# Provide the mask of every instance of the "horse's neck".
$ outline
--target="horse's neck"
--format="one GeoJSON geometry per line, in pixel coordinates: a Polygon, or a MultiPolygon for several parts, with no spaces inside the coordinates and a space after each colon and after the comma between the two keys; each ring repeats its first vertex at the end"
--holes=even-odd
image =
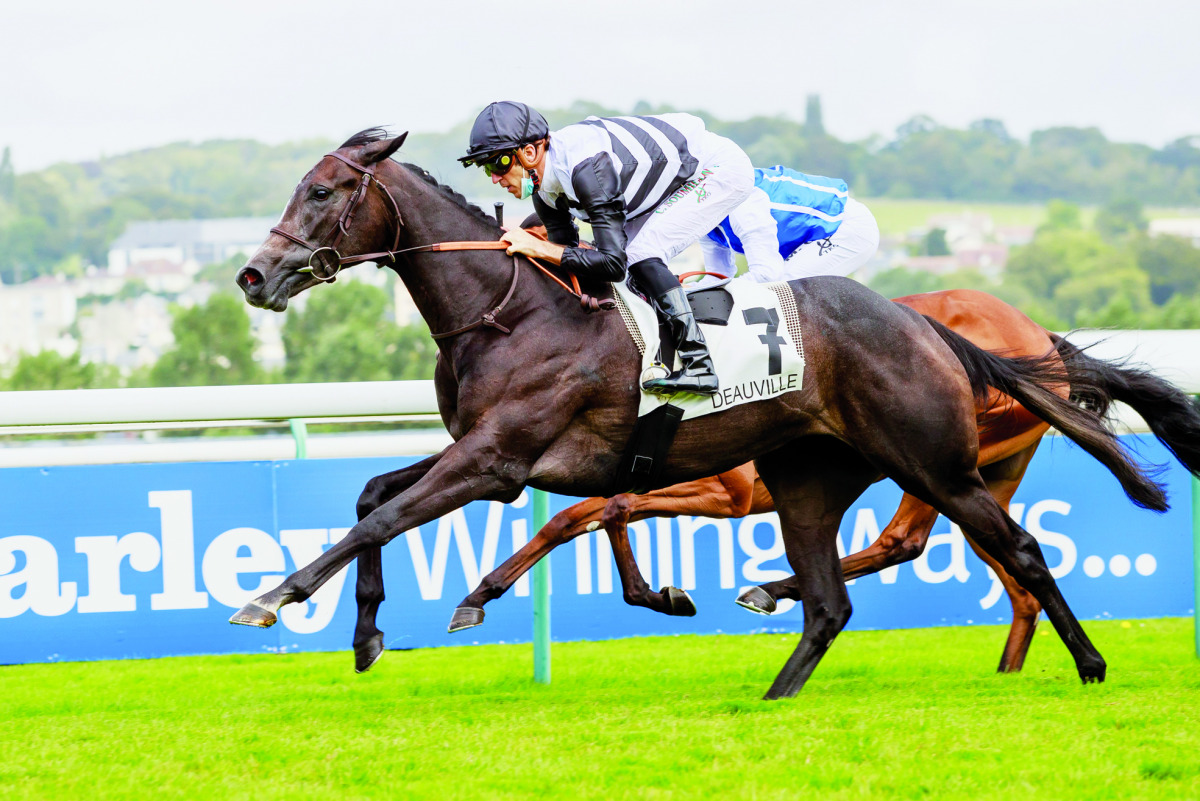
{"type": "MultiPolygon", "coordinates": [[[[432,332],[445,332],[474,322],[493,307],[511,283],[512,271],[497,251],[463,251],[459,252],[427,252],[408,254],[395,268],[432,332]]],[[[384,179],[397,196],[404,222],[403,247],[413,247],[448,241],[497,241],[500,232],[497,227],[489,224],[405,167],[393,163],[384,179]]]]}

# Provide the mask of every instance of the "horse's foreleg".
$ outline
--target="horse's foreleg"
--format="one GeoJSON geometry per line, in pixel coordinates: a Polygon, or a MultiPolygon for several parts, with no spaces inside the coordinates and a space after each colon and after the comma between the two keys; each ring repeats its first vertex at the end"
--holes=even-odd
{"type": "Polygon", "coordinates": [[[233,623],[264,627],[275,624],[277,610],[286,604],[305,600],[352,560],[369,549],[382,546],[398,535],[451,512],[472,501],[486,498],[515,496],[526,479],[534,458],[522,459],[512,453],[518,450],[510,443],[497,443],[489,426],[478,426],[442,454],[436,464],[416,483],[360,520],[345,537],[311,563],[290,575],[279,586],[250,602],[230,618],[233,623]]]}
{"type": "Polygon", "coordinates": [[[479,585],[460,602],[447,629],[451,633],[480,625],[484,618],[484,605],[502,595],[523,575],[555,548],[584,533],[598,528],[606,503],[605,498],[589,498],[558,513],[528,542],[498,567],[482,579],[479,585]]]}
{"type": "Polygon", "coordinates": [[[696,614],[696,605],[685,590],[665,585],[657,592],[652,591],[637,567],[628,538],[627,526],[631,521],[660,516],[694,515],[718,518],[740,517],[750,513],[758,484],[753,465],[747,464],[715,476],[672,486],[641,495],[620,495],[611,499],[604,510],[603,523],[609,538],[623,588],[623,596],[627,603],[645,607],[671,616],[692,616],[696,614]]]}
{"type": "Polygon", "coordinates": [[[610,499],[590,498],[560,512],[524,546],[482,580],[479,586],[461,601],[453,616],[449,631],[458,631],[483,623],[483,605],[502,595],[539,560],[561,544],[603,526],[609,534],[627,602],[672,615],[695,615],[695,607],[687,593],[677,588],[665,587],[658,593],[649,590],[636,567],[625,528],[633,520],[657,516],[687,514],[714,517],[738,517],[748,513],[757,488],[753,466],[748,464],[717,476],[660,489],[643,495],[620,495],[610,499]]]}
{"type": "Polygon", "coordinates": [[[671,616],[695,616],[696,605],[686,591],[666,585],[655,593],[647,584],[636,562],[628,537],[628,524],[635,516],[639,519],[667,514],[671,516],[679,514],[679,509],[691,509],[693,496],[681,495],[675,497],[625,494],[611,498],[604,509],[602,522],[607,533],[622,585],[624,601],[629,604],[643,607],[671,616]]]}
{"type": "MultiPolygon", "coordinates": [[[[357,559],[356,597],[357,615],[353,644],[356,672],[365,672],[381,657],[384,649],[383,633],[376,625],[377,612],[385,597],[383,580],[381,547],[375,546],[366,549],[357,559]]],[[[375,477],[368,481],[356,504],[357,519],[361,521],[383,504],[411,486],[431,469],[442,455],[438,454],[408,467],[375,477]]]]}

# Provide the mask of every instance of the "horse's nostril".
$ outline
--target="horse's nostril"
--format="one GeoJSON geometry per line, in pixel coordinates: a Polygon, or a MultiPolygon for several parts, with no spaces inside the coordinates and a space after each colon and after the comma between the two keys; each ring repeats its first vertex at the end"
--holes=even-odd
{"type": "Polygon", "coordinates": [[[249,291],[264,281],[262,274],[254,268],[246,267],[239,272],[236,279],[236,283],[245,291],[249,291]]]}

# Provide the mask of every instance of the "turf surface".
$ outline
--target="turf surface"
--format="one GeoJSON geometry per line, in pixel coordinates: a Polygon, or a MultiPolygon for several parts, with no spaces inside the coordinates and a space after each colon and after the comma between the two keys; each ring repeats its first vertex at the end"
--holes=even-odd
{"type": "Polygon", "coordinates": [[[885,798],[1039,799],[1200,798],[1200,662],[1193,654],[1190,620],[1085,623],[1109,665],[1108,683],[1081,686],[1063,645],[1043,621],[1022,675],[994,675],[1004,629],[993,627],[843,633],[800,697],[779,703],[758,700],[797,640],[794,635],[654,638],[554,645],[553,685],[531,684],[532,646],[478,646],[389,653],[370,674],[355,676],[349,653],[186,658],[0,667],[0,798],[354,799],[359,798],[643,798],[818,799],[885,798]]]}

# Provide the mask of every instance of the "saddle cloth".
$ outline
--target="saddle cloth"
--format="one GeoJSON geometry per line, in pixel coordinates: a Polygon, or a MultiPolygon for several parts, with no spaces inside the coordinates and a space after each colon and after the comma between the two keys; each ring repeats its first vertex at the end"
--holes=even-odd
{"type": "MultiPolygon", "coordinates": [[[[712,358],[721,387],[717,395],[703,396],[688,393],[663,397],[642,391],[638,414],[639,418],[668,402],[683,409],[682,419],[686,420],[726,410],[744,403],[762,400],[801,389],[805,362],[799,317],[791,288],[785,283],[759,284],[748,278],[737,278],[689,293],[712,358]],[[712,296],[708,293],[727,293],[729,297],[712,296]]],[[[654,309],[624,282],[613,283],[618,310],[642,359],[642,375],[646,378],[659,353],[659,322],[654,309]]],[[[676,356],[671,369],[680,369],[676,356]]]]}

